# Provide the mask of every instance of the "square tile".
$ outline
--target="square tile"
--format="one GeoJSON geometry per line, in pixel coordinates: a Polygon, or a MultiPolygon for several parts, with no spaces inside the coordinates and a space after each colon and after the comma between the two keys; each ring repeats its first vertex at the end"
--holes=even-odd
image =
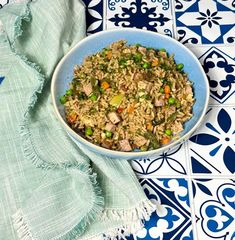
{"type": "Polygon", "coordinates": [[[106,7],[106,28],[108,29],[120,27],[130,27],[141,28],[146,29],[163,33],[170,36],[173,36],[173,25],[171,7],[171,2],[168,0],[163,0],[159,1],[153,0],[108,0],[106,7]]]}
{"type": "Polygon", "coordinates": [[[213,239],[224,240],[235,240],[235,179],[231,180],[227,179],[192,179],[193,192],[193,196],[195,215],[197,238],[198,239],[215,240],[213,239]]]}
{"type": "Polygon", "coordinates": [[[232,104],[234,107],[235,101],[235,60],[233,55],[234,53],[234,47],[226,47],[222,48],[212,47],[199,57],[199,59],[207,75],[209,81],[210,87],[210,104],[232,104]],[[229,54],[225,53],[226,49],[229,54]]]}
{"type": "Polygon", "coordinates": [[[83,1],[86,6],[86,15],[87,33],[89,35],[103,30],[103,0],[83,0],[83,1]]]}
{"type": "Polygon", "coordinates": [[[232,121],[235,115],[235,108],[231,107],[211,107],[208,111],[204,120],[201,126],[188,141],[189,153],[192,163],[192,173],[210,173],[221,174],[226,175],[235,173],[235,121],[232,121]]]}
{"type": "Polygon", "coordinates": [[[176,26],[177,36],[178,40],[185,44],[224,44],[222,43],[230,44],[234,43],[235,39],[235,7],[232,0],[225,1],[207,0],[205,5],[205,1],[199,1],[195,0],[189,1],[179,0],[175,0],[175,4],[176,26]]]}
{"type": "Polygon", "coordinates": [[[188,188],[188,184],[187,180],[183,179],[143,179],[139,181],[143,187],[145,192],[147,196],[153,203],[157,205],[157,211],[153,213],[149,221],[145,221],[145,227],[134,236],[126,239],[132,240],[130,239],[161,240],[193,240],[192,226],[191,221],[191,212],[189,202],[188,188]]]}
{"type": "Polygon", "coordinates": [[[148,177],[161,176],[170,175],[185,175],[187,174],[186,153],[185,145],[181,144],[168,151],[161,154],[157,155],[154,157],[146,158],[138,160],[133,160],[132,163],[132,167],[136,174],[143,177],[145,176],[148,177]]]}

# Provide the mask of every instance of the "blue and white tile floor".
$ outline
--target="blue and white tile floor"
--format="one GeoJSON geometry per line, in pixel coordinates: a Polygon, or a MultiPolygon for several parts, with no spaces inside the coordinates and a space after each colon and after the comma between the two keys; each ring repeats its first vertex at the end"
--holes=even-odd
{"type": "MultiPolygon", "coordinates": [[[[185,143],[155,157],[132,161],[133,168],[139,178],[140,183],[149,199],[157,204],[158,209],[145,224],[145,228],[135,235],[126,238],[132,240],[228,240],[235,240],[235,0],[84,0],[87,10],[87,35],[106,29],[122,27],[133,27],[146,29],[162,33],[177,39],[193,51],[200,61],[207,75],[210,86],[210,104],[204,121],[200,128],[185,143]]],[[[5,4],[14,0],[0,0],[0,8],[5,4]]],[[[0,84],[5,78],[0,76],[0,84]]]]}
{"type": "Polygon", "coordinates": [[[210,103],[207,114],[201,127],[185,143],[155,157],[132,161],[133,168],[139,178],[147,196],[159,206],[157,212],[153,214],[150,220],[145,223],[145,228],[133,236],[126,239],[134,240],[216,240],[235,240],[235,0],[229,0],[145,0],[83,0],[87,6],[88,35],[102,30],[123,27],[133,27],[146,29],[162,33],[177,39],[193,51],[200,61],[207,75],[210,86],[210,103]]]}

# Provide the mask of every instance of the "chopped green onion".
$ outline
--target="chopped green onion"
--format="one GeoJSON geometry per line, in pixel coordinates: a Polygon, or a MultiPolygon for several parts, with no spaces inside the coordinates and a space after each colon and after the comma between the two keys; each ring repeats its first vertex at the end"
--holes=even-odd
{"type": "Polygon", "coordinates": [[[143,151],[147,151],[148,150],[148,146],[144,145],[140,147],[140,150],[143,151]]]}
{"type": "Polygon", "coordinates": [[[152,120],[152,124],[155,126],[159,125],[165,122],[165,119],[164,118],[160,120],[152,120]]]}
{"type": "Polygon", "coordinates": [[[102,93],[102,95],[105,91],[101,86],[99,89],[100,93],[102,93]]]}
{"type": "Polygon", "coordinates": [[[87,98],[86,94],[83,92],[81,92],[78,96],[79,101],[80,100],[83,100],[87,98]]]}
{"type": "Polygon", "coordinates": [[[67,97],[63,95],[63,96],[60,97],[60,102],[61,104],[65,104],[67,101],[67,97]]]}
{"type": "Polygon", "coordinates": [[[166,129],[165,132],[166,135],[171,136],[172,135],[172,131],[170,129],[166,129]]]}
{"type": "Polygon", "coordinates": [[[85,130],[85,135],[87,136],[91,136],[93,133],[93,131],[91,127],[86,127],[85,130]]]}
{"type": "Polygon", "coordinates": [[[106,129],[105,134],[106,138],[111,138],[113,134],[111,131],[107,131],[106,129]]]}
{"type": "Polygon", "coordinates": [[[136,46],[137,47],[143,46],[142,45],[138,43],[134,45],[136,46]]]}
{"type": "Polygon", "coordinates": [[[162,52],[166,52],[166,49],[164,48],[160,48],[159,51],[162,52]]]}
{"type": "Polygon", "coordinates": [[[70,89],[66,91],[66,95],[69,96],[71,96],[73,94],[73,90],[71,89],[70,89]]]}
{"type": "Polygon", "coordinates": [[[128,65],[127,64],[127,61],[125,59],[121,59],[119,62],[119,65],[124,66],[128,65]]]}
{"type": "Polygon", "coordinates": [[[175,102],[175,98],[171,97],[168,99],[168,103],[171,105],[173,105],[175,102]]]}
{"type": "Polygon", "coordinates": [[[136,53],[133,57],[135,63],[141,62],[142,58],[142,54],[140,53],[136,53]]]}
{"type": "Polygon", "coordinates": [[[177,112],[176,112],[172,114],[167,118],[167,123],[174,122],[172,121],[176,120],[177,116],[177,112]]]}
{"type": "Polygon", "coordinates": [[[163,68],[165,70],[170,70],[170,67],[166,64],[161,64],[161,68],[163,68]]]}
{"type": "Polygon", "coordinates": [[[151,65],[150,64],[149,62],[146,62],[142,64],[142,68],[147,69],[149,69],[151,65]]]}
{"type": "Polygon", "coordinates": [[[99,67],[99,69],[103,71],[107,71],[107,66],[104,64],[100,64],[99,67]]]}
{"type": "Polygon", "coordinates": [[[176,100],[175,105],[176,103],[176,108],[180,108],[181,106],[181,104],[179,100],[176,100]]]}
{"type": "Polygon", "coordinates": [[[181,64],[177,64],[177,67],[176,65],[177,70],[182,70],[184,68],[184,64],[180,63],[181,64]]]}

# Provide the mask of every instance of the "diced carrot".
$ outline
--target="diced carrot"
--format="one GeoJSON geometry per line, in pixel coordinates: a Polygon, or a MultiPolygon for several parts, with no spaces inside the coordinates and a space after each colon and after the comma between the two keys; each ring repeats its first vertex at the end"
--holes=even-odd
{"type": "Polygon", "coordinates": [[[158,66],[159,62],[158,59],[154,59],[152,62],[152,65],[153,67],[158,66]]]}
{"type": "Polygon", "coordinates": [[[77,114],[73,113],[74,114],[70,114],[68,118],[68,122],[70,123],[74,123],[77,117],[77,114]]]}
{"type": "Polygon", "coordinates": [[[150,131],[153,129],[153,125],[150,123],[149,122],[146,126],[147,130],[151,130],[150,131]]]}
{"type": "Polygon", "coordinates": [[[165,98],[168,99],[169,99],[170,95],[169,94],[165,94],[165,98]]]}
{"type": "Polygon", "coordinates": [[[164,92],[165,94],[169,94],[170,92],[170,86],[168,85],[167,84],[164,88],[164,92]]]}
{"type": "Polygon", "coordinates": [[[161,141],[162,144],[164,145],[169,143],[170,142],[170,138],[168,137],[163,137],[161,141]]]}
{"type": "Polygon", "coordinates": [[[103,83],[102,81],[101,87],[106,90],[107,89],[110,87],[109,83],[105,81],[103,83]]]}
{"type": "Polygon", "coordinates": [[[127,110],[128,113],[130,114],[134,112],[134,107],[133,106],[129,106],[127,110]]]}
{"type": "Polygon", "coordinates": [[[117,112],[120,113],[122,113],[124,109],[119,107],[118,109],[117,107],[117,112]]]}
{"type": "Polygon", "coordinates": [[[110,51],[108,51],[106,56],[108,56],[106,57],[110,60],[112,57],[112,52],[110,51]]]}

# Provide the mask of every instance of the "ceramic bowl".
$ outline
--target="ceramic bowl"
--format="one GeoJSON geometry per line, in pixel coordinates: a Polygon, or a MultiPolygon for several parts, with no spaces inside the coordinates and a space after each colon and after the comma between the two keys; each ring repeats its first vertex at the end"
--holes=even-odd
{"type": "Polygon", "coordinates": [[[52,99],[56,115],[64,128],[72,139],[84,147],[103,155],[120,159],[133,159],[149,157],[167,150],[187,139],[198,127],[202,121],[207,109],[209,98],[209,86],[207,78],[200,63],[194,54],[186,47],[177,41],[167,36],[145,30],[126,28],[110,30],[100,32],[89,36],[79,42],[64,56],[55,69],[52,80],[51,89],[52,99]],[[193,109],[193,117],[184,124],[184,130],[180,133],[180,138],[158,149],[142,152],[123,152],[114,150],[110,150],[96,145],[85,139],[70,128],[65,119],[64,106],[60,103],[59,99],[65,92],[73,78],[73,69],[76,64],[82,64],[84,58],[97,52],[114,42],[121,39],[126,40],[128,44],[134,44],[139,43],[144,46],[158,49],[159,48],[165,48],[169,54],[174,54],[176,63],[184,63],[184,72],[188,73],[189,79],[193,82],[194,96],[196,100],[193,109]]]}

